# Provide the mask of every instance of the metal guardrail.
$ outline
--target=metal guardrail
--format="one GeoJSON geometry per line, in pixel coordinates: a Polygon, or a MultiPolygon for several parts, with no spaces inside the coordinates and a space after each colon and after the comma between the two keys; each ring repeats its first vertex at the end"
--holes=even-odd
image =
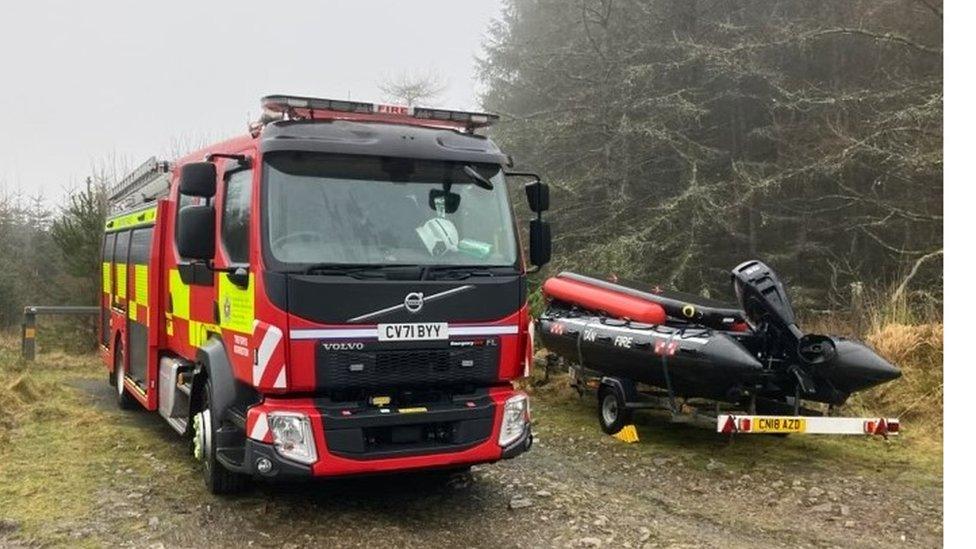
{"type": "Polygon", "coordinates": [[[22,356],[25,360],[32,361],[35,359],[36,351],[36,324],[38,315],[60,315],[79,316],[96,315],[100,313],[100,308],[96,306],[26,306],[24,309],[24,321],[22,324],[22,356]]]}

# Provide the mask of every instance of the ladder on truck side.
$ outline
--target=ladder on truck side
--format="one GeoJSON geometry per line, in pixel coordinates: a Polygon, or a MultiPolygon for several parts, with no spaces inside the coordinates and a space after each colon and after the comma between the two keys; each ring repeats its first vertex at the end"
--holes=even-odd
{"type": "Polygon", "coordinates": [[[133,208],[164,196],[168,193],[170,182],[170,163],[166,161],[159,161],[154,155],[144,162],[110,188],[108,192],[108,201],[113,212],[118,212],[133,208]]]}

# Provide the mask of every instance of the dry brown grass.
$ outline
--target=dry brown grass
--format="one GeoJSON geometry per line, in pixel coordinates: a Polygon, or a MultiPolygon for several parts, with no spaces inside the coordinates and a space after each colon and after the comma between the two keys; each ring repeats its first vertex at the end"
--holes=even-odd
{"type": "Polygon", "coordinates": [[[893,288],[881,287],[864,291],[853,298],[849,311],[820,314],[805,314],[800,324],[806,333],[821,333],[851,337],[864,341],[890,362],[902,370],[901,378],[863,393],[852,395],[847,408],[853,413],[869,415],[884,414],[902,419],[905,431],[913,440],[928,446],[941,445],[943,412],[943,331],[941,299],[926,292],[898,292],[893,288]]]}
{"type": "Polygon", "coordinates": [[[902,418],[915,421],[922,420],[941,425],[943,406],[943,323],[931,323],[918,325],[888,324],[868,336],[867,341],[876,351],[902,370],[902,377],[898,380],[881,386],[864,394],[861,399],[864,404],[873,406],[880,411],[897,415],[902,418]]]}
{"type": "Polygon", "coordinates": [[[58,398],[64,395],[65,388],[49,378],[52,371],[68,369],[91,369],[91,354],[78,355],[57,351],[39,354],[36,362],[31,363],[23,361],[20,357],[20,343],[19,334],[0,333],[0,444],[6,443],[14,429],[28,423],[38,415],[57,411],[59,405],[58,398]]]}

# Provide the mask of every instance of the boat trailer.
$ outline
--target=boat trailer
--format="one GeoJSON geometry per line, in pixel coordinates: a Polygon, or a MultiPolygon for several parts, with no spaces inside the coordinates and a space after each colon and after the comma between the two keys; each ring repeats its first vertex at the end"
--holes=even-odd
{"type": "MultiPolygon", "coordinates": [[[[570,384],[581,397],[587,392],[596,391],[598,400],[597,411],[601,427],[607,434],[614,435],[632,423],[634,412],[638,410],[662,411],[668,414],[671,423],[692,425],[712,429],[731,438],[736,435],[765,434],[784,436],[791,434],[848,435],[874,435],[886,438],[898,435],[900,431],[899,418],[881,417],[845,417],[832,415],[836,409],[831,405],[822,410],[807,408],[795,404],[789,409],[776,410],[782,414],[756,414],[756,400],[750,404],[750,410],[734,410],[726,403],[704,399],[688,399],[676,397],[672,392],[648,387],[629,379],[604,375],[576,364],[570,364],[566,366],[570,377],[570,384]]],[[[551,353],[546,356],[546,373],[560,368],[561,357],[551,353]]]]}

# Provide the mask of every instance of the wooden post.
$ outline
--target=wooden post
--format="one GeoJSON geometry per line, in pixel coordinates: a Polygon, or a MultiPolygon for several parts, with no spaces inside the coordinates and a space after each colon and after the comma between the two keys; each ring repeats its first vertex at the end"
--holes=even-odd
{"type": "Polygon", "coordinates": [[[32,307],[26,307],[24,313],[24,320],[22,334],[22,355],[25,360],[30,361],[34,361],[36,352],[36,313],[32,307]]]}
{"type": "Polygon", "coordinates": [[[24,308],[24,321],[22,324],[22,357],[28,361],[34,361],[36,353],[36,319],[38,314],[57,315],[84,316],[89,315],[97,315],[100,311],[99,307],[91,306],[28,306],[24,308]]]}

